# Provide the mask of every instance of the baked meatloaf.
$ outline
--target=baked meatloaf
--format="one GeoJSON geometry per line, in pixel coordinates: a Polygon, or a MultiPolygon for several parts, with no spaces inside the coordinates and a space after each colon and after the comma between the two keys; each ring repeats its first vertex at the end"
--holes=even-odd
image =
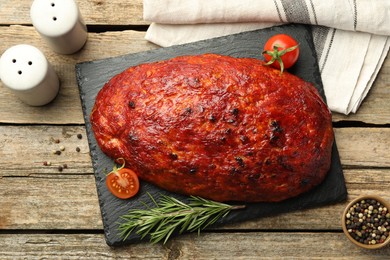
{"type": "Polygon", "coordinates": [[[98,93],[90,119],[97,142],[103,152],[113,159],[123,157],[126,161],[126,167],[134,170],[141,179],[173,192],[199,196],[218,201],[276,202],[298,195],[311,189],[323,181],[330,167],[332,143],[334,138],[330,112],[313,86],[299,78],[286,72],[281,75],[279,71],[263,65],[262,61],[250,58],[236,58],[211,54],[194,56],[183,56],[164,61],[134,66],[113,77],[98,93]]]}

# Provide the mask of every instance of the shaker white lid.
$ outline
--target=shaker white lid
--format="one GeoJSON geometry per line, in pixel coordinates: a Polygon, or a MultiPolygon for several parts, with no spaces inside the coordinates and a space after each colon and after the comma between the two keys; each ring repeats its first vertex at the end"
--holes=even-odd
{"type": "Polygon", "coordinates": [[[79,10],[77,4],[72,0],[34,0],[31,7],[30,11],[30,15],[32,20],[33,25],[38,32],[49,37],[57,37],[65,34],[72,30],[77,22],[79,18],[79,10]]]}
{"type": "Polygon", "coordinates": [[[25,44],[19,44],[11,47],[4,52],[0,58],[0,80],[8,87],[20,91],[32,89],[42,82],[47,74],[49,64],[45,56],[40,50],[33,46],[25,44]]]}

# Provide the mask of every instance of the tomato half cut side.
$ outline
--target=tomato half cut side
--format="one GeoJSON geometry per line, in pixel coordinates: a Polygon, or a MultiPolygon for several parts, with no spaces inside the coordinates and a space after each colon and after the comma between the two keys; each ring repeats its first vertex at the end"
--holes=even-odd
{"type": "Polygon", "coordinates": [[[110,192],[117,197],[122,199],[126,199],[130,198],[134,196],[138,193],[140,186],[139,179],[135,172],[128,168],[124,168],[124,164],[118,169],[114,167],[113,171],[108,174],[106,178],[106,184],[110,192]]]}

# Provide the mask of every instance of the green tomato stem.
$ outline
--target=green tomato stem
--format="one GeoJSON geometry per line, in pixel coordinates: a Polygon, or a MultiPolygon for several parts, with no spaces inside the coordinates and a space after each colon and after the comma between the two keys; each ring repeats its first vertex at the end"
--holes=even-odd
{"type": "Polygon", "coordinates": [[[279,46],[278,45],[274,45],[273,47],[273,51],[268,51],[270,50],[264,51],[263,51],[262,55],[266,54],[272,57],[271,58],[267,63],[263,64],[267,66],[272,64],[276,61],[279,63],[281,72],[280,73],[281,76],[284,70],[284,65],[282,60],[281,57],[288,52],[290,52],[294,50],[299,46],[297,45],[293,46],[286,49],[278,50],[279,46]]]}

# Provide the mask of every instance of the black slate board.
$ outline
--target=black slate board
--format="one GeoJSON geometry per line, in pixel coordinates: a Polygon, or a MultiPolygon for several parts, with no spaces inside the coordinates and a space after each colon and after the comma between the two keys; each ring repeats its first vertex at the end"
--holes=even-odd
{"type": "MultiPolygon", "coordinates": [[[[90,149],[96,181],[97,189],[107,244],[111,246],[121,245],[140,241],[139,237],[134,234],[124,241],[118,236],[118,224],[121,220],[120,216],[127,213],[129,209],[146,207],[141,202],[152,205],[151,201],[146,192],[148,192],[157,199],[162,194],[167,194],[187,202],[188,197],[175,194],[162,190],[148,183],[142,182],[140,192],[134,199],[126,200],[116,199],[107,189],[105,183],[105,174],[113,168],[113,160],[103,154],[96,143],[89,120],[89,116],[98,92],[108,80],[128,67],[144,63],[168,59],[176,56],[206,53],[214,53],[228,55],[236,57],[251,57],[261,59],[261,49],[267,39],[271,36],[278,33],[286,33],[297,39],[300,44],[300,58],[294,67],[288,71],[314,84],[325,100],[325,98],[311,34],[310,28],[302,25],[286,25],[282,26],[242,33],[203,41],[144,52],[77,64],[76,69],[78,82],[90,149]]],[[[311,207],[334,203],[345,200],[347,195],[344,179],[336,144],[333,147],[331,168],[324,182],[320,185],[306,194],[278,203],[249,203],[245,209],[231,212],[228,216],[220,220],[216,225],[241,221],[311,207]]]]}

